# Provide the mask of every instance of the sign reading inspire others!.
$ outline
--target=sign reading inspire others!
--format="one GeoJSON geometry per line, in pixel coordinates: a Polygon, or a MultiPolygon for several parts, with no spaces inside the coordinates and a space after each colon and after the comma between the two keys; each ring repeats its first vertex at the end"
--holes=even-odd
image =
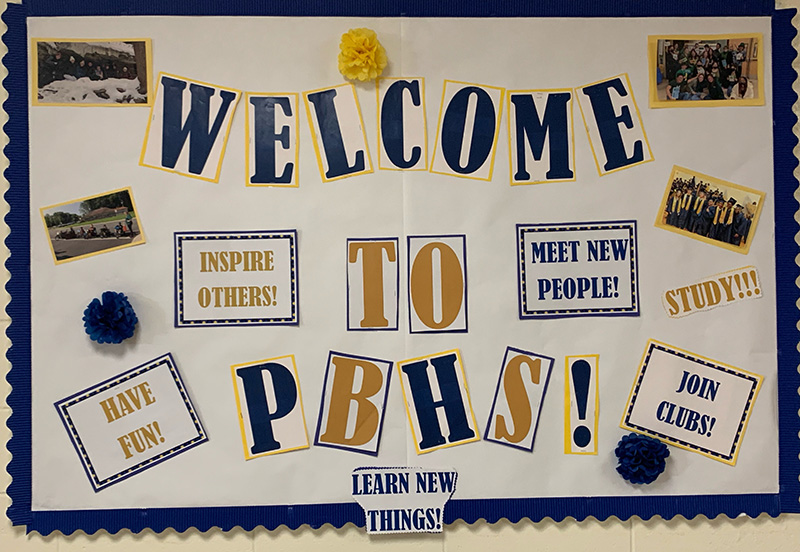
{"type": "Polygon", "coordinates": [[[272,232],[175,232],[176,327],[204,325],[296,325],[298,321],[296,230],[272,232]]]}

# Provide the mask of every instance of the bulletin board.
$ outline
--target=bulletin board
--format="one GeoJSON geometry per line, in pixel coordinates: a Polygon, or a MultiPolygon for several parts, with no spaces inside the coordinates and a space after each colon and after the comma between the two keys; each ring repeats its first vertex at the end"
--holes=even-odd
{"type": "Polygon", "coordinates": [[[560,3],[301,3],[280,7],[248,1],[172,3],[29,0],[6,9],[8,203],[11,385],[9,519],[31,531],[245,528],[356,523],[370,533],[439,532],[455,521],[630,517],[777,514],[800,511],[798,394],[795,136],[792,10],[776,10],[769,3],[603,2],[584,7],[560,3]]]}

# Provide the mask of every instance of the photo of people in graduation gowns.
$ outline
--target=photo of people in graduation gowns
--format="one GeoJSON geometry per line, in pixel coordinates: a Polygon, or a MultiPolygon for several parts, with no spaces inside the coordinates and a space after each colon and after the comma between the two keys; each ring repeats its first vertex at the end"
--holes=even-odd
{"type": "Polygon", "coordinates": [[[673,169],[660,211],[656,222],[656,226],[744,253],[748,251],[757,222],[765,193],[731,183],[706,175],[676,166],[673,169]]]}

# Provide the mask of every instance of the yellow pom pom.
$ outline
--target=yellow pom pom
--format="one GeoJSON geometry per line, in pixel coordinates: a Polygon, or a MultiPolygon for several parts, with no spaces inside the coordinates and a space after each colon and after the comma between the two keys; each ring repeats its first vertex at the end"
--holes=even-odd
{"type": "Polygon", "coordinates": [[[380,76],[388,61],[385,50],[378,40],[375,32],[370,29],[360,28],[352,29],[342,35],[338,60],[338,67],[340,72],[345,78],[353,80],[357,79],[362,81],[373,80],[380,76]]]}

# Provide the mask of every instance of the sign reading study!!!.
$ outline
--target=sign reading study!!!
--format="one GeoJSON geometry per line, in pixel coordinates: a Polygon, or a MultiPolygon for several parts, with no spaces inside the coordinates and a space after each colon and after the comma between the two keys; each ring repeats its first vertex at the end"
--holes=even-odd
{"type": "Polygon", "coordinates": [[[747,266],[703,279],[699,282],[666,290],[662,296],[662,302],[670,318],[679,318],[697,312],[701,312],[713,309],[717,306],[725,306],[747,300],[759,298],[763,296],[761,283],[756,268],[752,266],[747,266]]]}
{"type": "Polygon", "coordinates": [[[647,345],[642,363],[638,373],[621,423],[621,427],[655,437],[679,447],[697,452],[728,464],[734,465],[752,407],[761,384],[763,377],[676,348],[650,339],[647,345]]]}
{"type": "Polygon", "coordinates": [[[592,223],[517,224],[519,315],[521,319],[598,315],[615,316],[639,316],[637,270],[637,244],[635,220],[592,223]]]}
{"type": "Polygon", "coordinates": [[[445,505],[455,491],[457,476],[456,471],[451,469],[439,470],[416,467],[396,468],[364,467],[355,469],[352,474],[352,495],[365,512],[366,528],[368,533],[380,534],[426,532],[442,532],[443,527],[442,518],[445,505]]]}
{"type": "Polygon", "coordinates": [[[174,236],[176,277],[175,308],[175,327],[238,325],[298,325],[296,230],[280,231],[226,232],[176,232],[174,236]]]}
{"type": "Polygon", "coordinates": [[[94,489],[98,491],[155,465],[208,440],[169,353],[120,375],[62,400],[55,404],[94,489]]]}

